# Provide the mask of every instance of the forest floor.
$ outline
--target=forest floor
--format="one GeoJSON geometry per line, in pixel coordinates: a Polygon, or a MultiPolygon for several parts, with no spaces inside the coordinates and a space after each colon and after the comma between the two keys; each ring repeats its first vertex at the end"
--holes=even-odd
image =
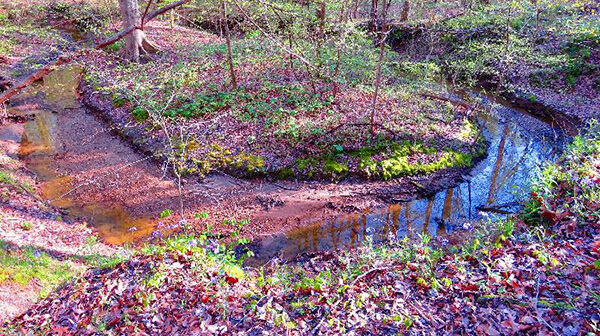
{"type": "MultiPolygon", "coordinates": [[[[322,218],[350,210],[361,210],[381,204],[381,195],[393,195],[396,202],[457,183],[463,168],[436,170],[425,176],[400,177],[391,181],[371,180],[350,149],[360,151],[368,142],[352,147],[353,137],[369,138],[361,127],[323,142],[341,147],[305,146],[314,160],[300,165],[303,156],[281,157],[282,149],[304,143],[293,134],[310,134],[312,129],[335,129],[322,98],[279,81],[286,66],[272,68],[266,55],[240,65],[240,82],[247,90],[230,97],[218,94],[228,77],[224,68],[210,68],[223,60],[223,44],[211,35],[159,23],[149,27],[149,35],[166,50],[147,63],[132,67],[115,66],[115,54],[93,53],[84,61],[98,66],[88,72],[82,98],[111,126],[90,114],[74,118],[75,108],[55,114],[71,131],[57,136],[66,150],[52,168],[58,177],[68,175],[78,187],[72,195],[87,204],[122,202],[129,210],[139,214],[178,208],[177,187],[164,178],[162,168],[110,133],[117,132],[128,141],[147,139],[134,145],[143,151],[162,141],[151,117],[167,99],[177,99],[177,107],[166,114],[217,145],[212,162],[199,162],[193,174],[215,172],[202,182],[194,176],[184,178],[186,206],[193,209],[189,220],[195,229],[175,216],[166,216],[167,225],[180,223],[179,234],[129,252],[99,243],[88,226],[80,221],[64,220],[62,212],[38,199],[43,185],[18,159],[23,129],[18,122],[0,127],[0,176],[2,195],[0,282],[3,317],[19,316],[3,326],[5,333],[90,334],[102,332],[162,334],[179,332],[193,334],[341,333],[372,334],[425,333],[515,334],[528,333],[573,335],[598,332],[600,249],[599,231],[600,133],[577,138],[561,161],[542,172],[524,212],[513,218],[469,232],[463,244],[445,247],[424,237],[421,242],[392,241],[379,247],[368,244],[354,251],[303,256],[302,263],[284,264],[275,261],[258,268],[242,268],[235,239],[275,233],[316,216],[322,218]],[[281,167],[289,167],[298,179],[353,177],[338,183],[261,179],[263,172],[282,173],[281,167]],[[170,71],[179,74],[170,85],[179,95],[150,99],[165,83],[152,78],[169,78],[170,71]],[[232,218],[252,220],[249,225],[209,228],[232,218]],[[272,124],[261,111],[265,109],[281,109],[283,118],[272,124]],[[325,125],[291,124],[292,117],[325,120],[325,125]],[[249,73],[270,78],[277,84],[253,83],[249,73]],[[197,101],[212,108],[198,116],[185,116],[198,109],[197,101]],[[260,175],[249,183],[228,173],[260,175]],[[114,176],[93,167],[106,166],[123,181],[114,185],[114,176]],[[223,122],[226,127],[205,134],[203,128],[223,122]],[[33,306],[29,306],[60,283],[66,283],[33,306]],[[133,86],[146,74],[151,87],[133,86]],[[231,238],[226,244],[211,237],[225,234],[231,238]],[[190,67],[195,58],[207,59],[207,64],[190,67]],[[192,54],[181,54],[180,45],[192,46],[192,54]],[[327,162],[335,175],[323,176],[327,162]],[[288,116],[290,104],[302,111],[288,116]],[[238,138],[222,136],[243,129],[238,138]],[[141,159],[144,164],[126,166],[141,159]],[[302,102],[289,101],[298,95],[302,102]],[[22,294],[14,300],[13,290],[22,294]]],[[[378,130],[385,134],[390,127],[397,133],[414,134],[421,142],[417,148],[406,148],[411,165],[437,162],[448,147],[457,153],[471,153],[478,139],[465,121],[466,110],[449,103],[413,98],[415,91],[404,93],[401,100],[385,100],[386,107],[404,109],[403,118],[378,130]],[[437,120],[423,120],[418,114],[424,109],[437,120]]],[[[365,93],[351,88],[331,101],[336,114],[356,105],[368,106],[365,93]]],[[[38,64],[24,52],[5,59],[6,69],[25,69],[15,65],[26,63],[38,64]]],[[[35,99],[17,101],[13,108],[27,110],[39,108],[35,99]]],[[[188,142],[193,157],[199,158],[211,153],[193,152],[208,143],[188,142]]],[[[26,32],[1,28],[0,33],[12,40],[26,32]]],[[[47,41],[58,50],[65,48],[46,32],[47,41]]],[[[348,113],[347,124],[361,121],[348,113]]]]}
{"type": "Polygon", "coordinates": [[[586,138],[576,138],[560,162],[549,166],[540,176],[525,210],[517,217],[478,228],[472,237],[459,245],[446,246],[432,245],[426,236],[421,242],[391,241],[381,246],[366,245],[354,251],[306,256],[301,263],[281,264],[275,261],[258,268],[239,268],[229,247],[217,244],[205,235],[190,233],[166,239],[163,244],[147,246],[126,262],[111,267],[88,270],[78,281],[68,283],[6,326],[6,332],[16,334],[25,330],[41,333],[87,333],[104,332],[160,334],[166,333],[263,335],[268,333],[315,334],[424,334],[483,334],[496,335],[529,333],[538,334],[591,335],[599,332],[600,284],[600,199],[598,194],[600,179],[600,134],[597,129],[586,138]]]}
{"type": "Polygon", "coordinates": [[[600,66],[600,20],[596,2],[583,0],[576,3],[551,5],[539,9],[535,3],[521,3],[519,8],[512,8],[508,3],[496,3],[473,12],[448,18],[427,26],[415,24],[401,24],[392,30],[389,43],[404,56],[405,61],[401,66],[408,77],[423,77],[423,69],[431,70],[434,63],[452,81],[463,85],[480,87],[495,92],[544,117],[554,119],[565,128],[572,128],[583,121],[600,116],[600,66]]]}

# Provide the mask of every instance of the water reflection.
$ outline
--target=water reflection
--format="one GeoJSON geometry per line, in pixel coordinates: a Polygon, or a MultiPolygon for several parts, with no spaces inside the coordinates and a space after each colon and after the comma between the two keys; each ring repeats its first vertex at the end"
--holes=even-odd
{"type": "Polygon", "coordinates": [[[450,233],[466,224],[480,220],[488,216],[498,216],[518,210],[520,202],[525,199],[531,179],[542,161],[555,159],[562,140],[562,134],[549,125],[522,112],[488,101],[489,110],[478,118],[484,131],[484,135],[489,142],[488,156],[473,168],[466,181],[454,188],[444,190],[431,197],[393,205],[365,213],[349,215],[330,222],[318,222],[291,231],[284,235],[264,238],[256,242],[254,248],[259,260],[266,260],[277,256],[286,258],[290,258],[301,252],[357,247],[365,241],[365,237],[370,236],[374,242],[381,242],[391,237],[398,238],[424,233],[432,235],[442,235],[450,233]]]}
{"type": "Polygon", "coordinates": [[[50,201],[54,205],[69,212],[69,217],[84,218],[92,224],[107,243],[116,244],[121,244],[151,235],[155,227],[154,222],[148,217],[134,218],[119,205],[110,203],[89,202],[85,203],[70,196],[74,185],[72,176],[60,176],[56,169],[55,162],[62,153],[68,155],[69,148],[65,148],[59,137],[58,133],[68,131],[60,128],[58,113],[86,113],[76,109],[80,106],[75,91],[78,85],[82,69],[78,67],[69,67],[59,69],[44,77],[43,81],[30,86],[20,97],[42,95],[46,108],[24,111],[28,114],[33,114],[34,118],[24,124],[24,132],[19,152],[29,168],[34,171],[41,181],[40,187],[43,198],[50,201]]]}

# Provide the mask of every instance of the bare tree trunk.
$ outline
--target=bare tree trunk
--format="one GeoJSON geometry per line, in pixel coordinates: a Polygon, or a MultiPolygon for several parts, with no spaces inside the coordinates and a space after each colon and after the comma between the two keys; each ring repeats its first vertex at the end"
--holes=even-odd
{"type": "Polygon", "coordinates": [[[224,27],[225,36],[226,40],[227,54],[227,59],[229,68],[231,83],[235,91],[237,88],[237,81],[234,69],[233,58],[232,53],[230,33],[228,25],[227,12],[227,0],[222,0],[221,13],[221,17],[224,27]]]}
{"type": "Polygon", "coordinates": [[[506,20],[506,25],[505,29],[506,31],[506,50],[508,51],[510,43],[510,22],[512,13],[511,11],[511,7],[509,6],[508,8],[508,12],[506,20]]]}
{"type": "Polygon", "coordinates": [[[341,51],[345,46],[346,33],[347,33],[346,23],[350,14],[351,7],[350,1],[352,0],[348,0],[342,4],[342,6],[339,20],[342,25],[342,30],[340,36],[340,43],[337,49],[337,56],[335,68],[333,76],[334,80],[333,79],[334,90],[333,97],[336,99],[339,88],[338,78],[340,65],[341,61],[341,51]]]}
{"type": "MultiPolygon", "coordinates": [[[[376,77],[374,85],[375,86],[373,98],[372,103],[372,107],[370,119],[372,140],[375,136],[375,116],[377,108],[377,100],[380,87],[381,83],[381,70],[384,56],[385,48],[385,41],[387,37],[386,16],[389,6],[384,2],[381,14],[381,31],[379,43],[380,48],[378,64],[376,70],[376,77]]],[[[391,5],[391,0],[389,2],[391,5]]]]}
{"type": "Polygon", "coordinates": [[[322,47],[325,37],[325,26],[326,12],[325,2],[320,2],[316,12],[317,18],[319,22],[319,30],[317,38],[316,49],[317,67],[320,73],[322,65],[322,56],[321,51],[322,47]]]}
{"type": "Polygon", "coordinates": [[[147,39],[146,35],[143,30],[139,29],[140,25],[140,12],[138,2],[137,0],[119,0],[120,9],[123,19],[123,29],[126,30],[133,28],[135,28],[132,33],[125,37],[125,58],[131,61],[137,62],[139,61],[140,53],[144,54],[156,52],[158,49],[157,45],[147,39]]]}
{"type": "Polygon", "coordinates": [[[378,0],[372,0],[371,3],[370,23],[370,30],[371,32],[375,32],[377,29],[377,24],[378,4],[378,0]]]}

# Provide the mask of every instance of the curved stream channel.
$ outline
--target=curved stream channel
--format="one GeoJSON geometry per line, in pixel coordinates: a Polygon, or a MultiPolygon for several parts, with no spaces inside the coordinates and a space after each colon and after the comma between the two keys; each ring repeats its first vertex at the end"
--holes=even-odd
{"type": "MultiPolygon", "coordinates": [[[[443,190],[428,198],[395,204],[368,212],[343,216],[331,221],[314,221],[284,234],[264,237],[251,245],[259,261],[277,257],[290,258],[301,252],[357,247],[368,236],[372,237],[374,242],[381,242],[392,237],[397,238],[426,232],[432,235],[445,235],[488,217],[502,216],[518,210],[520,201],[524,200],[531,178],[542,161],[555,159],[563,139],[562,132],[544,121],[535,118],[502,102],[482,97],[488,111],[478,116],[478,120],[489,143],[488,156],[476,165],[462,183],[454,188],[443,190]]],[[[41,108],[15,112],[34,115],[32,119],[26,123],[20,153],[30,169],[42,179],[42,195],[55,205],[69,210],[71,215],[86,218],[107,242],[117,244],[150,235],[155,226],[148,217],[132,216],[121,207],[106,207],[106,203],[75,199],[70,195],[65,195],[72,186],[69,176],[59,176],[53,168],[55,160],[67,159],[80,143],[76,141],[71,143],[57,142],[57,134],[75,132],[94,137],[93,132],[106,132],[105,136],[115,137],[107,132],[92,129],[74,130],[72,124],[57,121],[61,116],[77,114],[86,115],[90,123],[101,123],[80,105],[74,92],[79,80],[79,72],[70,68],[56,71],[20,95],[32,97],[44,103],[41,108]],[[136,227],[135,233],[131,229],[132,225],[136,227]]],[[[162,210],[160,204],[156,204],[153,209],[142,209],[148,214],[154,215],[162,210]]],[[[146,188],[138,193],[162,192],[160,188],[150,190],[146,188]]],[[[115,151],[112,147],[105,151],[115,151]]]]}
{"type": "Polygon", "coordinates": [[[476,117],[489,144],[487,157],[475,165],[468,176],[463,176],[464,182],[453,188],[443,190],[430,197],[391,205],[374,211],[344,216],[329,222],[318,221],[306,226],[291,230],[284,235],[264,238],[254,246],[254,250],[260,262],[275,257],[291,258],[300,253],[354,248],[365,242],[367,236],[375,243],[426,233],[432,236],[450,235],[457,230],[470,230],[476,222],[484,220],[496,220],[519,210],[523,201],[527,198],[531,181],[543,161],[555,160],[560,153],[565,137],[564,133],[550,121],[541,120],[501,99],[495,99],[473,92],[467,94],[480,98],[487,110],[476,117]]]}

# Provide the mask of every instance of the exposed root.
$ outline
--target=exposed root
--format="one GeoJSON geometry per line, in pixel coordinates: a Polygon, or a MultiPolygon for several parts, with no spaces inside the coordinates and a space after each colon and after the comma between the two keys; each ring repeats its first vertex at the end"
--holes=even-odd
{"type": "Polygon", "coordinates": [[[135,43],[139,50],[140,54],[149,54],[156,53],[159,49],[158,45],[152,41],[148,39],[144,31],[137,29],[133,32],[134,40],[135,38],[135,43]]]}

